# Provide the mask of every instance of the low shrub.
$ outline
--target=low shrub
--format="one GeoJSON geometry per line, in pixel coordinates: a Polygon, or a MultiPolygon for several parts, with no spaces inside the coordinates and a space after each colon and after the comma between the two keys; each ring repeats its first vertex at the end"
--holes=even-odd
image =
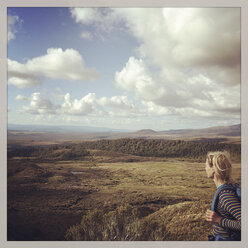
{"type": "Polygon", "coordinates": [[[120,206],[116,210],[105,213],[101,210],[96,210],[88,212],[82,219],[80,224],[72,226],[66,231],[65,238],[66,240],[89,241],[174,241],[205,240],[211,229],[211,225],[205,221],[204,215],[209,203],[205,201],[199,202],[184,202],[173,205],[169,205],[145,217],[141,217],[138,209],[130,205],[120,206]]]}
{"type": "Polygon", "coordinates": [[[102,241],[112,241],[116,240],[120,241],[129,240],[137,240],[139,236],[140,221],[138,215],[139,215],[137,209],[127,204],[119,207],[116,210],[106,213],[102,210],[96,209],[83,216],[80,224],[72,226],[66,231],[65,238],[67,240],[102,241]]]}

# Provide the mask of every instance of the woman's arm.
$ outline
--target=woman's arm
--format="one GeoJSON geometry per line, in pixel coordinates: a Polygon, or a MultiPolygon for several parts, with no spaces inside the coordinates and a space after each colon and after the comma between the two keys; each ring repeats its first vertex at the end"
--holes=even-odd
{"type": "Polygon", "coordinates": [[[235,219],[229,219],[225,217],[222,217],[220,220],[220,226],[224,227],[225,228],[236,230],[241,230],[241,204],[239,200],[236,196],[235,193],[228,191],[224,191],[220,193],[219,198],[219,203],[218,205],[232,216],[235,219]]]}

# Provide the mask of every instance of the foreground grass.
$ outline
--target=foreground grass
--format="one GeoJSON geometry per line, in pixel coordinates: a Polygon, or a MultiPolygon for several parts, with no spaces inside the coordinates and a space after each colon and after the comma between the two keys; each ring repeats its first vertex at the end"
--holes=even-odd
{"type": "MultiPolygon", "coordinates": [[[[213,181],[207,179],[203,163],[196,163],[188,161],[157,159],[152,160],[148,158],[138,162],[115,162],[124,158],[115,158],[110,164],[110,157],[104,158],[101,153],[101,157],[94,156],[94,160],[53,162],[38,163],[34,166],[31,161],[14,159],[8,162],[8,171],[10,175],[8,179],[8,190],[12,193],[8,194],[8,209],[14,209],[9,214],[8,220],[15,233],[25,229],[22,228],[33,225],[41,233],[36,240],[47,240],[47,229],[56,229],[56,221],[51,222],[47,216],[58,216],[60,225],[59,235],[55,235],[48,240],[56,240],[56,236],[63,237],[68,226],[73,226],[67,230],[66,239],[71,240],[205,240],[211,228],[210,224],[205,221],[204,216],[206,210],[210,207],[215,188],[213,181]],[[90,234],[85,236],[85,231],[93,234],[98,222],[99,226],[98,237],[90,234]],[[42,213],[39,222],[35,224],[37,213],[42,213]],[[73,223],[69,219],[69,215],[74,216],[73,223]],[[122,216],[121,222],[116,221],[118,216],[122,216]],[[102,212],[95,212],[95,209],[101,209],[102,212]],[[124,230],[121,224],[126,223],[124,230]],[[133,234],[129,234],[131,229],[133,234]]],[[[233,178],[240,183],[240,164],[233,164],[233,178]]],[[[25,234],[20,233],[20,237],[25,234]]]]}
{"type": "Polygon", "coordinates": [[[187,241],[192,240],[205,241],[207,240],[207,236],[211,231],[211,225],[205,221],[204,214],[208,207],[209,203],[205,201],[192,202],[188,201],[176,204],[169,205],[147,216],[142,218],[142,212],[130,205],[119,206],[116,210],[105,213],[104,211],[96,209],[83,216],[80,224],[74,225],[68,229],[65,235],[66,240],[108,241],[144,241],[148,240],[153,241],[187,241]]]}
{"type": "MultiPolygon", "coordinates": [[[[101,189],[99,193],[105,196],[104,205],[112,202],[107,196],[110,191],[113,197],[118,197],[122,199],[117,205],[128,203],[134,207],[123,213],[124,217],[120,218],[118,208],[114,211],[98,215],[95,211],[90,211],[87,215],[83,216],[81,223],[67,230],[66,237],[69,240],[154,240],[158,241],[189,240],[195,240],[202,241],[207,240],[207,236],[211,231],[211,224],[205,221],[205,211],[210,208],[212,198],[215,191],[215,187],[212,181],[206,178],[204,164],[177,161],[159,162],[153,162],[152,161],[139,163],[106,163],[98,164],[99,168],[111,172],[112,177],[106,185],[106,180],[100,181],[98,187],[101,189]],[[143,211],[139,206],[149,206],[152,213],[144,216],[139,211],[134,214],[137,210],[143,211]],[[95,234],[94,229],[99,225],[98,230],[98,236],[94,236],[87,235],[87,231],[95,234]],[[126,216],[125,228],[121,225],[124,223],[118,223],[118,219],[124,220],[126,216]],[[165,206],[160,205],[157,210],[155,205],[161,201],[165,206]],[[113,187],[111,180],[118,183],[113,187]],[[92,231],[90,227],[93,223],[92,231]]],[[[240,166],[234,163],[234,179],[239,181],[240,171],[240,166]]]]}

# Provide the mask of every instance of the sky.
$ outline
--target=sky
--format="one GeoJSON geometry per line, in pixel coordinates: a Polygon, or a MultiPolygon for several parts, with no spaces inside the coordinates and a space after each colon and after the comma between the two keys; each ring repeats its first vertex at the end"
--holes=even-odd
{"type": "Polygon", "coordinates": [[[161,130],[197,128],[240,124],[240,59],[241,55],[240,30],[240,8],[86,8],[24,7],[12,8],[8,9],[8,124],[15,124],[88,126],[132,130],[146,129],[161,130]]]}

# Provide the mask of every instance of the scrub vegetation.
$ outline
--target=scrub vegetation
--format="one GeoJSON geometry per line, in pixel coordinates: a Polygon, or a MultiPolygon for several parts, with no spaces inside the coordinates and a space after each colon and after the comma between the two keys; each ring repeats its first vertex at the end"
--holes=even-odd
{"type": "Polygon", "coordinates": [[[240,152],[240,145],[216,142],[197,142],[124,139],[120,140],[72,143],[53,145],[24,146],[12,144],[8,146],[8,240],[121,240],[125,241],[136,240],[207,240],[207,236],[211,230],[211,224],[205,221],[205,211],[210,207],[215,188],[213,182],[206,178],[204,156],[208,150],[227,149],[231,152],[233,160],[233,177],[239,184],[241,179],[240,152]]]}

